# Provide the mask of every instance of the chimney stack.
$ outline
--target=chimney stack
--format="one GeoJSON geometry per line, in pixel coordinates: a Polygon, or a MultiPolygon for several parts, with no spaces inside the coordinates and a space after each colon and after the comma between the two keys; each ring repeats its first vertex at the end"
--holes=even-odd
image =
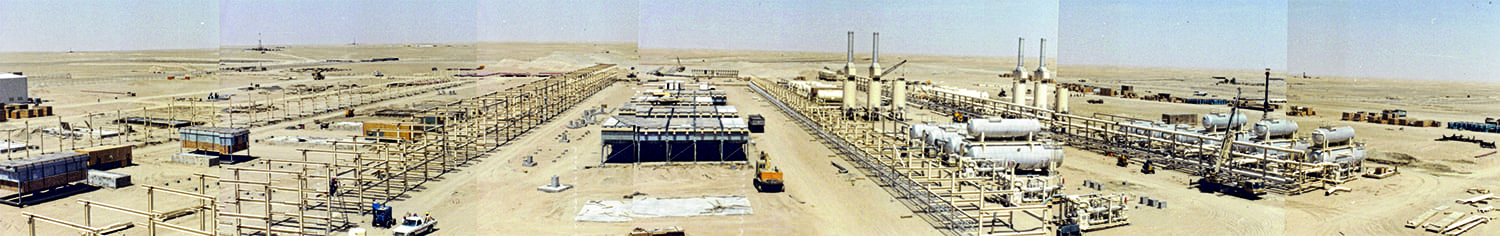
{"type": "Polygon", "coordinates": [[[1046,42],[1045,38],[1041,38],[1043,39],[1040,39],[1040,49],[1039,53],[1040,57],[1039,64],[1039,68],[1045,68],[1046,57],[1045,56],[1045,42],[1046,42]]]}
{"type": "Polygon", "coordinates": [[[1047,80],[1052,78],[1050,71],[1045,67],[1046,58],[1045,55],[1045,38],[1041,38],[1041,49],[1039,62],[1039,66],[1033,74],[1032,78],[1036,80],[1047,80]]]}
{"type": "Polygon", "coordinates": [[[1027,77],[1027,71],[1024,67],[1024,38],[1020,38],[1018,43],[1018,47],[1017,66],[1013,71],[1013,78],[1019,80],[1025,80],[1027,77]]]}
{"type": "Polygon", "coordinates": [[[844,69],[845,75],[849,76],[853,76],[855,75],[854,56],[854,48],[853,44],[854,36],[854,31],[848,31],[848,48],[846,65],[844,69]]]}
{"type": "Polygon", "coordinates": [[[870,69],[870,74],[867,76],[873,81],[877,81],[880,79],[880,75],[884,73],[878,61],[879,33],[875,32],[873,35],[872,48],[872,63],[870,69]]]}
{"type": "Polygon", "coordinates": [[[876,31],[873,35],[872,48],[872,63],[870,67],[869,82],[867,87],[868,97],[868,102],[867,109],[873,113],[882,110],[883,110],[883,94],[882,81],[880,80],[880,76],[883,72],[878,60],[879,33],[876,31]]]}
{"type": "Polygon", "coordinates": [[[854,49],[853,45],[854,35],[854,31],[848,31],[848,48],[847,61],[843,71],[844,78],[843,85],[843,93],[842,106],[847,111],[855,109],[858,106],[856,93],[857,93],[855,73],[854,56],[854,49]]]}

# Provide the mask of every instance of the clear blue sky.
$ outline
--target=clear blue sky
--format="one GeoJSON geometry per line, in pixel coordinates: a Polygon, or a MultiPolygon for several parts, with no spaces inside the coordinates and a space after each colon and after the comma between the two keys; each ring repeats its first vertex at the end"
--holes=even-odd
{"type": "Polygon", "coordinates": [[[570,42],[636,42],[637,38],[638,9],[639,3],[635,0],[605,0],[595,1],[573,0],[481,0],[477,8],[486,10],[480,10],[478,34],[481,41],[570,42]]]}
{"type": "Polygon", "coordinates": [[[1342,76],[1475,81],[1500,81],[1500,5],[1495,5],[1493,0],[1471,1],[1341,1],[1323,2],[1295,1],[1290,3],[1291,13],[1290,25],[1291,41],[1289,57],[1291,73],[1306,72],[1310,75],[1337,75],[1342,76]]]}
{"type": "Polygon", "coordinates": [[[65,51],[142,50],[196,48],[216,48],[219,41],[219,1],[101,1],[73,0],[49,1],[7,1],[0,2],[0,51],[8,52],[23,51],[65,51]]]}
{"type": "Polygon", "coordinates": [[[1285,70],[1287,63],[1287,1],[1180,1],[1124,0],[1118,1],[1064,0],[1061,5],[1061,38],[1059,64],[1088,65],[1108,65],[1216,69],[1262,69],[1285,70]]]}
{"type": "Polygon", "coordinates": [[[374,2],[357,0],[329,0],[307,1],[283,0],[224,0],[221,5],[221,46],[256,45],[257,33],[263,33],[266,44],[284,45],[295,44],[345,44],[353,42],[377,44],[383,43],[446,42],[472,42],[476,40],[477,1],[471,0],[387,1],[374,2]]]}
{"type": "Polygon", "coordinates": [[[737,1],[654,0],[640,2],[640,46],[644,48],[683,48],[842,52],[847,50],[847,31],[856,31],[856,53],[870,53],[871,32],[881,32],[881,53],[994,56],[1014,57],[1017,37],[1026,37],[1028,57],[1037,56],[1037,38],[1049,38],[1048,56],[1055,56],[1058,31],[1058,1],[960,1],[940,2],[918,1],[737,1]]]}

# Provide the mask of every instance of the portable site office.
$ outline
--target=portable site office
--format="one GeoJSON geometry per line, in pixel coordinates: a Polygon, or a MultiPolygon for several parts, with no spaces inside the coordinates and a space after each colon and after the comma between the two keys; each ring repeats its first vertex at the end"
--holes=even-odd
{"type": "Polygon", "coordinates": [[[84,180],[86,176],[87,165],[90,157],[86,154],[73,152],[58,152],[27,158],[0,162],[0,189],[26,193],[46,189],[84,180]]]}
{"type": "Polygon", "coordinates": [[[206,127],[200,126],[195,126],[178,129],[181,135],[182,147],[185,148],[216,152],[223,155],[230,154],[248,149],[249,141],[248,136],[250,130],[238,128],[206,127]]]}

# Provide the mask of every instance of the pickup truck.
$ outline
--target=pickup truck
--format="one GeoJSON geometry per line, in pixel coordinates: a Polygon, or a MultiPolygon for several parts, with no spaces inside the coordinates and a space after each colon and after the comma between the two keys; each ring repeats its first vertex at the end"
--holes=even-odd
{"type": "Polygon", "coordinates": [[[435,229],[436,219],[419,216],[406,216],[401,224],[393,229],[395,236],[405,236],[424,235],[430,233],[435,229]]]}

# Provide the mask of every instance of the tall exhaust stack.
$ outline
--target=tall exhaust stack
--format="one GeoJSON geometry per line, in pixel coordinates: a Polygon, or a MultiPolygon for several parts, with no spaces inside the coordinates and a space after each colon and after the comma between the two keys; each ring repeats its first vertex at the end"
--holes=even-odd
{"type": "Polygon", "coordinates": [[[867,108],[872,112],[882,110],[883,106],[882,97],[883,87],[879,76],[883,73],[878,61],[879,32],[875,32],[873,35],[872,48],[872,63],[870,67],[870,75],[869,73],[870,82],[867,88],[868,90],[868,103],[867,108]]]}
{"type": "Polygon", "coordinates": [[[1037,80],[1041,80],[1052,79],[1050,72],[1045,66],[1046,59],[1045,54],[1045,38],[1042,38],[1040,42],[1041,48],[1039,60],[1039,66],[1033,74],[1033,78],[1037,80]]]}
{"type": "Polygon", "coordinates": [[[1013,71],[1013,78],[1024,80],[1028,78],[1027,71],[1024,67],[1024,38],[1020,38],[1018,45],[1017,67],[1013,71]]]}
{"type": "Polygon", "coordinates": [[[856,75],[855,71],[854,58],[854,47],[853,43],[854,37],[854,31],[848,31],[848,47],[846,65],[844,69],[844,73],[848,76],[852,76],[856,75]]]}
{"type": "Polygon", "coordinates": [[[855,76],[855,67],[853,63],[854,59],[854,48],[853,44],[854,36],[854,31],[848,31],[848,51],[846,65],[843,71],[844,78],[843,85],[843,96],[842,103],[843,107],[846,111],[855,109],[858,103],[856,94],[857,92],[855,76]]]}
{"type": "Polygon", "coordinates": [[[1018,54],[1017,58],[1018,62],[1017,66],[1013,71],[1013,84],[1011,92],[1012,102],[1017,105],[1027,105],[1026,102],[1027,89],[1025,88],[1026,84],[1026,71],[1024,67],[1024,51],[1023,53],[1024,45],[1024,38],[1019,38],[1018,49],[1018,54]]]}
{"type": "Polygon", "coordinates": [[[879,33],[875,32],[873,35],[872,48],[872,64],[871,64],[869,77],[873,80],[878,80],[883,71],[879,63],[879,55],[878,51],[879,43],[879,33]]]}

